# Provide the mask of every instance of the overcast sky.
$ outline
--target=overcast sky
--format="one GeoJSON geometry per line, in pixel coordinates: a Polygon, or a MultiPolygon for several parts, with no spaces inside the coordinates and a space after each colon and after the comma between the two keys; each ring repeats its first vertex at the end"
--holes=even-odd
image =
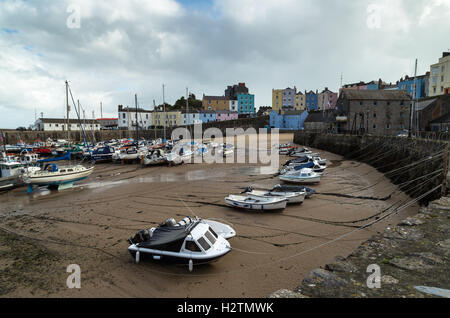
{"type": "Polygon", "coordinates": [[[101,100],[104,117],[117,117],[117,104],[134,106],[134,93],[138,94],[140,107],[152,108],[153,100],[158,104],[162,102],[162,84],[166,84],[166,101],[172,104],[185,92],[186,86],[201,99],[203,93],[210,95],[223,95],[227,85],[245,82],[256,98],[256,106],[271,105],[271,89],[296,85],[299,90],[322,90],[325,86],[335,91],[339,88],[341,72],[345,83],[383,79],[388,82],[394,82],[406,74],[413,75],[415,57],[419,59],[418,72],[422,74],[429,70],[430,64],[436,63],[443,52],[450,49],[450,0],[196,0],[113,0],[105,1],[83,0],[0,0],[0,128],[28,127],[42,111],[45,117],[63,117],[65,113],[65,95],[64,80],[69,80],[75,99],[79,99],[87,115],[99,117],[101,100]]]}

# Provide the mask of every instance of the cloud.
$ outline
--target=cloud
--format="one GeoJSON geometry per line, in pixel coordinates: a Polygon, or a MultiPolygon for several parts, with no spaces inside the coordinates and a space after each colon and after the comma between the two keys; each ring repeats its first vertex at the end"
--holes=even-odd
{"type": "Polygon", "coordinates": [[[199,97],[203,94],[222,95],[226,86],[244,81],[256,97],[256,105],[271,105],[271,89],[296,85],[299,90],[322,89],[326,86],[333,90],[338,89],[342,72],[345,82],[380,79],[394,82],[406,74],[412,73],[415,58],[419,57],[419,72],[426,72],[448,46],[443,41],[448,35],[446,30],[450,29],[449,1],[363,0],[359,1],[331,0],[314,1],[310,0],[210,0],[201,2],[166,0],[139,1],[37,0],[0,1],[0,79],[8,79],[0,88],[0,127],[28,126],[34,119],[34,110],[49,117],[64,117],[64,81],[68,79],[74,94],[91,117],[93,109],[98,116],[101,100],[105,116],[117,116],[117,104],[134,105],[134,94],[137,93],[140,105],[147,108],[162,102],[162,84],[166,83],[166,100],[171,103],[184,94],[186,86],[199,97]],[[80,28],[67,28],[67,20],[74,11],[67,11],[70,4],[80,9],[80,28]],[[371,4],[378,7],[379,28],[370,28],[367,22],[370,17],[368,9],[371,4]]]}

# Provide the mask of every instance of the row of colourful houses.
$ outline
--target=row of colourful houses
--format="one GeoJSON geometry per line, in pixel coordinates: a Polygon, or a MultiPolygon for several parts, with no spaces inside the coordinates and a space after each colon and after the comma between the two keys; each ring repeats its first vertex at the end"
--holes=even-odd
{"type": "Polygon", "coordinates": [[[120,104],[118,107],[118,125],[119,129],[131,129],[132,127],[136,127],[136,118],[139,127],[143,129],[148,129],[152,127],[169,127],[191,125],[211,122],[233,120],[238,119],[238,112],[227,110],[218,110],[214,111],[210,110],[183,110],[153,111],[140,108],[124,107],[120,104]]]}
{"type": "Polygon", "coordinates": [[[318,90],[314,91],[297,91],[297,89],[294,85],[294,88],[276,89],[272,89],[272,110],[277,112],[280,114],[289,111],[310,111],[334,109],[338,98],[338,94],[331,91],[326,87],[320,94],[318,90]]]}

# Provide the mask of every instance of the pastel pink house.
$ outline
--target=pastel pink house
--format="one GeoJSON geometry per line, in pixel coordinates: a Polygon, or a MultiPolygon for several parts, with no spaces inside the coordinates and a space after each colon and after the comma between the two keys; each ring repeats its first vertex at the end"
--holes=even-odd
{"type": "Polygon", "coordinates": [[[229,111],[225,110],[219,110],[221,111],[216,111],[216,121],[221,121],[234,120],[238,119],[238,112],[229,111]]]}

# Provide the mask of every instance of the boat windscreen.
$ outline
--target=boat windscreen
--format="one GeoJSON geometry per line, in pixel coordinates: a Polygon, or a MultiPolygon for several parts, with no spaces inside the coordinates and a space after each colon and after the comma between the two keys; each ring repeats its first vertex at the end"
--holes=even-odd
{"type": "Polygon", "coordinates": [[[210,248],[211,247],[203,237],[202,237],[198,239],[199,244],[202,246],[205,251],[209,250],[210,248]]]}

